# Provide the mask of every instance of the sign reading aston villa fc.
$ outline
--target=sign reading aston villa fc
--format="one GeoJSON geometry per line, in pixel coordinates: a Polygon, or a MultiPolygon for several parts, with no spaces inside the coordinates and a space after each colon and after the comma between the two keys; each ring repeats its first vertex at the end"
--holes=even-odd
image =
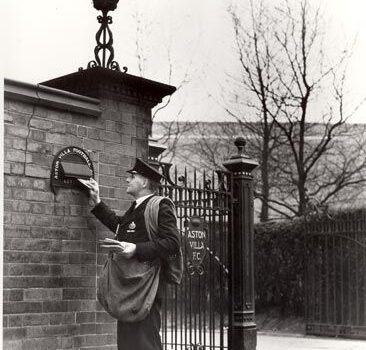
{"type": "Polygon", "coordinates": [[[198,217],[191,217],[189,221],[188,229],[186,235],[188,246],[187,252],[188,254],[187,258],[188,262],[188,268],[191,270],[196,270],[203,271],[201,266],[204,260],[207,250],[207,230],[203,219],[198,217]]]}

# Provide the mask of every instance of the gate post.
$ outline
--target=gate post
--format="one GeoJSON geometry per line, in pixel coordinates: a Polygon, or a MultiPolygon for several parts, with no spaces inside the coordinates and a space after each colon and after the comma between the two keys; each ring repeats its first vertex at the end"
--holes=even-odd
{"type": "Polygon", "coordinates": [[[258,165],[258,163],[244,154],[245,141],[242,137],[235,139],[235,144],[238,149],[238,154],[232,157],[227,161],[222,164],[226,167],[232,175],[232,197],[231,210],[232,214],[231,219],[231,234],[229,238],[229,296],[230,300],[229,321],[229,338],[228,340],[229,350],[256,350],[257,335],[255,319],[254,270],[254,229],[253,225],[254,221],[252,172],[258,165]]]}

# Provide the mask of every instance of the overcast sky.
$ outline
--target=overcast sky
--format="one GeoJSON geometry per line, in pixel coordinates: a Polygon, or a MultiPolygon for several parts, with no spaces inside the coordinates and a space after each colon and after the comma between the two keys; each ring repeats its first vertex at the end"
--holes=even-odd
{"type": "MultiPolygon", "coordinates": [[[[171,106],[158,116],[158,120],[165,120],[176,116],[181,106],[185,105],[180,120],[224,120],[225,114],[215,98],[209,96],[220,89],[228,71],[235,65],[234,59],[231,22],[226,11],[231,0],[120,0],[116,11],[110,13],[113,18],[112,30],[114,35],[115,58],[121,66],[127,65],[130,74],[140,75],[141,68],[144,77],[179,86],[186,75],[190,83],[185,84],[173,97],[171,106]],[[145,59],[139,67],[137,58],[136,37],[142,54],[145,59]],[[168,62],[172,63],[173,70],[171,75],[168,62]]],[[[2,43],[4,62],[3,69],[5,77],[26,82],[37,83],[76,71],[80,67],[86,68],[88,62],[94,58],[95,34],[99,27],[96,17],[100,13],[94,9],[91,0],[3,0],[2,5],[3,38],[2,43]]],[[[357,37],[357,43],[348,71],[349,83],[347,88],[351,93],[352,100],[357,101],[366,95],[364,84],[366,73],[366,26],[363,18],[366,12],[365,0],[311,0],[316,4],[322,3],[329,26],[335,37],[334,48],[357,37]]],[[[366,108],[364,105],[353,118],[353,122],[366,122],[366,108]]]]}

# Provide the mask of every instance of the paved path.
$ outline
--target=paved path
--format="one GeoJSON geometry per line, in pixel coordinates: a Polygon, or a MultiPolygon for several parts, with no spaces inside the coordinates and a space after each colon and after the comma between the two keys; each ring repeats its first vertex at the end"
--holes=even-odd
{"type": "Polygon", "coordinates": [[[360,340],[355,340],[315,337],[305,336],[281,335],[277,335],[258,333],[257,340],[257,350],[366,350],[366,341],[360,340]]]}

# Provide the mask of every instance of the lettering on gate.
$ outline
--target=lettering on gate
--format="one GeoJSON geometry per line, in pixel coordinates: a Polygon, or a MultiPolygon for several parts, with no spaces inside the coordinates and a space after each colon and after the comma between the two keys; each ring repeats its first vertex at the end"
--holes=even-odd
{"type": "Polygon", "coordinates": [[[188,263],[188,269],[191,271],[192,275],[196,269],[201,275],[203,272],[202,263],[203,263],[207,250],[207,242],[208,238],[207,235],[207,231],[205,223],[203,219],[199,217],[190,217],[186,235],[188,247],[187,251],[188,255],[187,257],[188,263]]]}

